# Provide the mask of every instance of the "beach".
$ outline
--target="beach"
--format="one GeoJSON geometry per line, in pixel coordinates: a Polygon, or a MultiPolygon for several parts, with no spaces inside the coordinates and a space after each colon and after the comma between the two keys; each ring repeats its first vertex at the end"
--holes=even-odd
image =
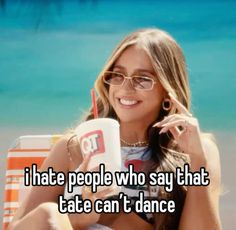
{"type": "MultiPolygon", "coordinates": [[[[51,1],[23,1],[11,1],[0,9],[0,151],[0,175],[1,185],[0,190],[1,208],[3,204],[7,150],[17,137],[24,135],[55,134],[62,134],[77,124],[84,111],[87,111],[91,104],[90,91],[94,86],[94,82],[117,43],[129,32],[142,28],[160,28],[171,34],[177,41],[183,49],[186,59],[192,101],[191,112],[198,118],[202,130],[215,134],[220,152],[222,172],[222,194],[220,200],[220,212],[223,228],[229,230],[235,229],[236,223],[236,185],[234,176],[236,163],[236,108],[232,102],[235,98],[236,74],[235,64],[236,56],[236,16],[235,12],[236,2],[231,0],[168,1],[156,1],[142,0],[135,2],[135,8],[133,1],[51,1]]],[[[0,211],[2,217],[3,207],[0,211]]]]}

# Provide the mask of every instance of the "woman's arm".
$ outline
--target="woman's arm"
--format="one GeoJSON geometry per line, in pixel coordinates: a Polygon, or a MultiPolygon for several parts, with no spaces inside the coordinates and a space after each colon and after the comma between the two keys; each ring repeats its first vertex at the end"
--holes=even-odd
{"type": "MultiPolygon", "coordinates": [[[[12,221],[9,226],[9,229],[13,229],[22,230],[27,228],[40,229],[55,229],[59,230],[68,229],[66,230],[75,229],[86,229],[90,225],[95,223],[100,219],[100,215],[93,211],[89,214],[82,213],[68,214],[63,214],[59,213],[57,204],[58,200],[58,196],[64,194],[64,186],[34,186],[25,200],[17,211],[12,221]]],[[[41,171],[47,171],[48,167],[52,167],[54,172],[63,172],[66,176],[68,171],[77,168],[80,164],[80,170],[86,173],[90,157],[85,157],[84,161],[79,151],[76,151],[75,157],[73,153],[73,160],[68,153],[67,144],[70,137],[66,136],[58,141],[52,149],[49,155],[44,162],[40,170],[41,171]]],[[[107,195],[113,191],[112,188],[106,189],[100,192],[94,193],[87,191],[87,193],[83,186],[82,193],[83,199],[90,199],[93,203],[95,199],[104,199],[107,195]]]]}
{"type": "Polygon", "coordinates": [[[202,141],[204,150],[204,155],[200,154],[190,153],[191,170],[192,172],[200,170],[200,167],[204,167],[209,173],[210,184],[207,186],[189,186],[188,189],[184,206],[180,221],[179,229],[183,230],[188,229],[194,230],[215,229],[221,229],[219,211],[219,201],[221,178],[219,153],[216,144],[211,140],[205,137],[202,141]],[[196,158],[197,154],[199,156],[206,156],[197,158],[196,158]]]}
{"type": "MultiPolygon", "coordinates": [[[[64,193],[64,186],[33,186],[29,194],[25,200],[23,202],[20,207],[17,211],[13,219],[13,220],[9,226],[13,225],[20,220],[26,215],[37,207],[41,204],[47,202],[57,202],[57,196],[64,193]]],[[[69,137],[68,136],[64,136],[56,143],[52,149],[42,165],[40,171],[46,171],[49,167],[53,167],[53,171],[58,172],[60,171],[65,173],[65,175],[66,175],[69,169],[70,160],[68,156],[67,149],[67,142],[69,137]]]]}

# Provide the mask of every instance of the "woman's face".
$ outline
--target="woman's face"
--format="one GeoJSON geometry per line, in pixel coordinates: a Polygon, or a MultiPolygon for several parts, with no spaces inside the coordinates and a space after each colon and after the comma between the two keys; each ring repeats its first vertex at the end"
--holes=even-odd
{"type": "Polygon", "coordinates": [[[111,85],[109,88],[109,100],[117,115],[121,122],[139,122],[151,124],[157,117],[159,113],[164,96],[165,92],[162,86],[159,82],[153,68],[150,60],[148,56],[145,51],[140,48],[136,46],[131,46],[126,49],[120,56],[115,63],[112,71],[122,73],[127,77],[140,76],[144,76],[152,78],[157,82],[150,91],[146,91],[136,90],[132,85],[130,81],[126,79],[122,86],[115,86],[111,85]]]}

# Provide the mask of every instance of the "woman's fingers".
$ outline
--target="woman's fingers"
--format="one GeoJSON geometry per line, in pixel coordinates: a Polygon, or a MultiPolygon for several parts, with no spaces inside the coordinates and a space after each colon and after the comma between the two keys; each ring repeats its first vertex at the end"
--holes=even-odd
{"type": "Polygon", "coordinates": [[[188,126],[188,121],[184,119],[179,119],[181,120],[176,120],[165,124],[161,126],[164,128],[161,129],[159,133],[162,134],[160,133],[164,133],[166,132],[171,128],[179,126],[185,127],[188,126]]]}
{"type": "Polygon", "coordinates": [[[91,156],[90,154],[86,154],[84,157],[84,158],[80,166],[80,171],[85,172],[87,171],[88,166],[91,156]]]}
{"type": "Polygon", "coordinates": [[[98,166],[92,167],[94,168],[89,169],[90,172],[98,172],[100,168],[99,164],[98,166]]]}
{"type": "Polygon", "coordinates": [[[168,93],[168,96],[169,94],[171,100],[179,112],[191,117],[192,115],[185,106],[180,103],[171,93],[168,93]]]}
{"type": "MultiPolygon", "coordinates": [[[[113,186],[107,187],[103,186],[99,186],[99,191],[95,192],[95,193],[91,191],[91,186],[86,186],[86,185],[82,187],[82,195],[83,199],[91,199],[89,200],[103,199],[107,197],[110,193],[114,191],[115,188],[113,186]]],[[[89,162],[91,157],[89,154],[85,156],[83,161],[80,167],[80,169],[82,172],[86,172],[88,167],[89,162]]],[[[92,168],[88,170],[91,172],[97,172],[100,170],[100,166],[98,165],[92,168]]],[[[106,164],[107,167],[109,167],[109,164],[106,164]]]]}
{"type": "Polygon", "coordinates": [[[110,193],[114,192],[115,188],[113,187],[109,187],[105,189],[103,189],[103,190],[96,193],[95,195],[97,199],[103,199],[107,198],[107,197],[110,193]]]}
{"type": "Polygon", "coordinates": [[[166,117],[161,121],[154,124],[153,127],[159,127],[168,122],[173,120],[177,118],[181,118],[181,115],[179,114],[173,114],[171,115],[170,115],[166,117]]]}
{"type": "Polygon", "coordinates": [[[179,137],[179,136],[181,133],[177,127],[171,127],[169,130],[173,136],[176,141],[179,137]]]}

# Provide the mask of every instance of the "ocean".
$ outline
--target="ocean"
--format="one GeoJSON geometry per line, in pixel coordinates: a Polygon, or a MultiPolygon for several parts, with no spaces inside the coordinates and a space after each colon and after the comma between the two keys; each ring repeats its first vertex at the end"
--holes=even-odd
{"type": "Polygon", "coordinates": [[[75,123],[91,105],[90,91],[96,78],[116,44],[128,33],[139,28],[156,27],[168,31],[180,44],[184,51],[187,60],[192,96],[192,111],[199,121],[203,130],[236,131],[236,107],[234,102],[236,90],[236,70],[235,66],[236,54],[236,1],[173,1],[111,1],[53,1],[49,4],[45,1],[13,1],[6,1],[5,7],[0,10],[0,127],[68,127],[75,123]]]}

